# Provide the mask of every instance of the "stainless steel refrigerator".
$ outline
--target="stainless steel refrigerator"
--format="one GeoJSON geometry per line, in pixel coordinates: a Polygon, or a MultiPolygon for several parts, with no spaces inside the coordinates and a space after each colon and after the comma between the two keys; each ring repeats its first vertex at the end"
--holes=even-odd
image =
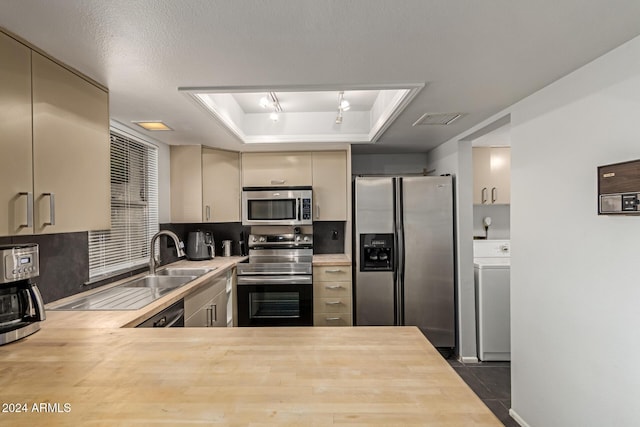
{"type": "Polygon", "coordinates": [[[399,177],[356,177],[354,185],[354,195],[355,237],[354,242],[355,286],[355,325],[403,325],[418,326],[435,347],[455,348],[454,250],[453,207],[453,185],[451,176],[437,176],[399,177]]]}

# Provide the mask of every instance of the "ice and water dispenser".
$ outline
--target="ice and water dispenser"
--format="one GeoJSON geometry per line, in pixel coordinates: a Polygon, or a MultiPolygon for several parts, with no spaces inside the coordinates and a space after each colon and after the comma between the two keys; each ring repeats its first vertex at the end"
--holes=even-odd
{"type": "Polygon", "coordinates": [[[394,265],[394,242],[394,234],[360,234],[360,271],[393,271],[394,265]]]}

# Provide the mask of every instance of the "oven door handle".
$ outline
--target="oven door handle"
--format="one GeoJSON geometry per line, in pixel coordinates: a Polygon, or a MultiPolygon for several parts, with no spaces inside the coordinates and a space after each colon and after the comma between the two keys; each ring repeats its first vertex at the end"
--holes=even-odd
{"type": "Polygon", "coordinates": [[[237,286],[248,285],[256,285],[256,284],[268,286],[269,285],[294,284],[294,285],[298,284],[302,285],[307,284],[312,284],[312,276],[301,276],[291,275],[289,276],[264,276],[256,277],[238,276],[237,281],[237,286]]]}

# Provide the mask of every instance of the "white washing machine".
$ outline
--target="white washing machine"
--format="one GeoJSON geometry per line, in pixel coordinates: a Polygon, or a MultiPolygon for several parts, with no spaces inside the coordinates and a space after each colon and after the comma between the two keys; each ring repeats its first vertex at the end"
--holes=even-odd
{"type": "Polygon", "coordinates": [[[510,240],[474,240],[474,276],[475,280],[478,357],[480,361],[510,361],[510,240]]]}

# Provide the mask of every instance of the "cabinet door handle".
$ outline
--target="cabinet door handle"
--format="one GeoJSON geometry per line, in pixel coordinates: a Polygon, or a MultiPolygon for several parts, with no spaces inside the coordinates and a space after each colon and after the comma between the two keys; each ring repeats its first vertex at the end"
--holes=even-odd
{"type": "Polygon", "coordinates": [[[274,185],[282,185],[286,183],[286,180],[271,180],[271,184],[274,185]]]}
{"type": "Polygon", "coordinates": [[[215,304],[213,305],[212,306],[213,318],[212,323],[212,327],[215,321],[216,323],[217,321],[217,305],[215,304]]]}
{"type": "Polygon", "coordinates": [[[319,219],[320,217],[320,205],[318,204],[316,204],[316,219],[319,219]]]}
{"type": "Polygon", "coordinates": [[[488,199],[487,198],[488,191],[486,187],[483,187],[481,191],[481,203],[484,204],[486,203],[488,199]]]}
{"type": "Polygon", "coordinates": [[[342,303],[342,301],[326,301],[325,304],[328,305],[341,305],[342,303]]]}
{"type": "Polygon", "coordinates": [[[19,195],[22,196],[26,196],[27,198],[27,217],[26,224],[20,224],[19,227],[29,227],[27,228],[33,227],[33,206],[34,208],[33,193],[31,192],[20,192],[19,195]]]}
{"type": "Polygon", "coordinates": [[[328,269],[324,271],[327,273],[340,273],[344,271],[345,270],[339,269],[328,269]]]}
{"type": "Polygon", "coordinates": [[[42,193],[44,197],[45,196],[49,196],[50,202],[50,215],[49,222],[44,223],[43,225],[47,226],[51,226],[55,225],[55,194],[53,193],[42,193]]]}
{"type": "Polygon", "coordinates": [[[338,289],[344,289],[344,286],[340,285],[328,285],[324,287],[327,289],[333,290],[338,289]]]}
{"type": "Polygon", "coordinates": [[[325,320],[328,321],[337,321],[341,320],[341,317],[326,317],[325,320]]]}
{"type": "Polygon", "coordinates": [[[213,325],[212,316],[212,306],[206,309],[207,317],[207,327],[211,327],[213,325]]]}
{"type": "Polygon", "coordinates": [[[495,187],[493,187],[491,191],[491,198],[492,203],[495,203],[497,199],[497,188],[495,187]]]}
{"type": "Polygon", "coordinates": [[[210,205],[206,205],[205,210],[205,215],[206,221],[209,221],[210,219],[211,210],[210,205]]]}

